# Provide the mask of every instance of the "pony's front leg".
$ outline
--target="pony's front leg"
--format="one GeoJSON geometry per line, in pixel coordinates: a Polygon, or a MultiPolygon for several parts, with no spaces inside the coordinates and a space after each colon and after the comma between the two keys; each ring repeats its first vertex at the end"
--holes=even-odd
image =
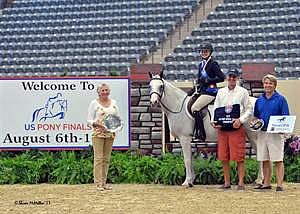
{"type": "Polygon", "coordinates": [[[186,178],[182,186],[192,187],[193,186],[194,174],[192,163],[192,155],[191,142],[191,138],[189,137],[184,137],[184,136],[179,139],[182,147],[184,158],[185,167],[186,173],[186,178]]]}

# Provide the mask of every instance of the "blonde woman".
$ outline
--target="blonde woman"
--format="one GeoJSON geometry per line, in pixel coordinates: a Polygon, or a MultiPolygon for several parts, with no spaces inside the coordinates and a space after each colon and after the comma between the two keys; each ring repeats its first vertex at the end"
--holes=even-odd
{"type": "Polygon", "coordinates": [[[106,190],[110,190],[113,188],[106,183],[112,148],[112,145],[115,138],[115,133],[108,131],[103,124],[103,118],[108,114],[120,115],[119,114],[117,103],[114,99],[109,98],[110,92],[110,88],[108,84],[102,83],[97,88],[98,98],[92,100],[89,106],[88,113],[88,117],[87,121],[93,127],[92,136],[92,141],[94,153],[94,182],[96,185],[97,190],[102,191],[106,190]]]}

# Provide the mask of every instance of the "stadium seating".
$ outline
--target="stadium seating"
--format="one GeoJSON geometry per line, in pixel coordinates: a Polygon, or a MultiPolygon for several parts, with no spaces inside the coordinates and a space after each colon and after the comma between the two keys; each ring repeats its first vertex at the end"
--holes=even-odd
{"type": "Polygon", "coordinates": [[[8,76],[37,75],[64,75],[68,72],[74,75],[109,75],[111,71],[127,72],[131,64],[138,62],[147,55],[174,30],[175,26],[180,25],[183,20],[188,17],[201,1],[191,0],[133,0],[120,0],[116,1],[110,0],[86,0],[70,1],[48,0],[15,0],[10,8],[5,8],[0,16],[0,48],[1,52],[0,73],[8,76]]]}

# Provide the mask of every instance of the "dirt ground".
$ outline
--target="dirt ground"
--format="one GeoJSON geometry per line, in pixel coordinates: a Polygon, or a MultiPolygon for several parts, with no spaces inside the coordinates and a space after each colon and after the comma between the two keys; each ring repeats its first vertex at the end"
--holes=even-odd
{"type": "Polygon", "coordinates": [[[212,214],[210,213],[257,214],[275,214],[279,213],[286,214],[296,214],[300,213],[299,209],[300,199],[300,184],[285,184],[285,192],[275,192],[275,188],[269,192],[255,192],[252,185],[247,186],[245,192],[238,192],[235,185],[231,190],[224,191],[216,189],[218,186],[211,185],[207,186],[197,185],[192,188],[187,189],[180,186],[148,185],[123,184],[117,185],[112,185],[113,189],[109,191],[100,192],[96,190],[94,185],[90,184],[82,185],[66,185],[41,184],[37,185],[0,185],[0,214],[13,213],[13,214],[22,213],[38,214],[47,213],[53,213],[57,214],[66,213],[87,213],[128,214],[154,214],[169,213],[174,214],[191,213],[212,214]]]}

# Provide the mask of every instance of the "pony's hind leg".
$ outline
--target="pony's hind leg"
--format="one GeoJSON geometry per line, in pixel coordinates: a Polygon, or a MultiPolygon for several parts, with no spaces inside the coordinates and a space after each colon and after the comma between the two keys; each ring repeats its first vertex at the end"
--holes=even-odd
{"type": "MultiPolygon", "coordinates": [[[[246,130],[247,132],[247,133],[249,140],[250,143],[252,148],[254,149],[256,155],[257,153],[257,133],[249,131],[250,130],[246,130]]],[[[259,161],[258,162],[258,172],[256,180],[254,182],[255,186],[257,184],[262,184],[263,182],[264,177],[263,172],[263,162],[259,161]]]]}
{"type": "Polygon", "coordinates": [[[179,138],[182,148],[183,152],[185,168],[186,172],[186,178],[182,186],[192,187],[193,186],[194,174],[192,164],[192,156],[191,141],[191,137],[186,137],[184,136],[179,138]]]}

